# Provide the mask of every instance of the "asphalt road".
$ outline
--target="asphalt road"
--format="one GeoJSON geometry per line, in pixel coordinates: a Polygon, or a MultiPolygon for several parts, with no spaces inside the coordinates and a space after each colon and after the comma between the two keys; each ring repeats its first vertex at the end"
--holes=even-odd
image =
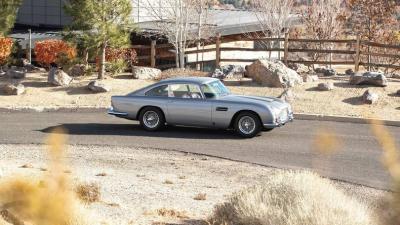
{"type": "MultiPolygon", "coordinates": [[[[143,131],[136,122],[116,118],[100,113],[18,113],[0,113],[0,144],[33,144],[42,143],[50,131],[57,126],[62,126],[69,131],[69,144],[109,145],[114,146],[143,147],[197,153],[274,167],[295,169],[300,168],[311,168],[323,175],[331,178],[382,189],[390,189],[390,177],[381,164],[382,150],[373,136],[368,125],[362,124],[298,120],[286,126],[252,139],[242,139],[238,137],[231,131],[175,127],[171,127],[161,132],[151,133],[143,131]],[[340,149],[332,155],[321,155],[315,151],[315,135],[325,128],[336,133],[340,142],[340,149]]],[[[400,147],[400,127],[388,127],[396,139],[400,147]]]]}

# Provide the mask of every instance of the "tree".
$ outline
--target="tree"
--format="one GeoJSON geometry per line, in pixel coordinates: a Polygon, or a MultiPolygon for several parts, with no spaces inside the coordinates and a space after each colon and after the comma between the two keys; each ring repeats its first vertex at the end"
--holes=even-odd
{"type": "Polygon", "coordinates": [[[77,36],[87,48],[93,48],[97,49],[98,54],[100,61],[98,75],[98,79],[103,79],[105,74],[106,52],[106,48],[110,47],[127,46],[130,42],[130,33],[133,28],[132,24],[133,20],[131,16],[132,10],[131,0],[70,0],[65,7],[66,12],[73,18],[71,25],[67,29],[67,33],[73,36],[77,36]]]}
{"type": "Polygon", "coordinates": [[[207,0],[166,0],[162,2],[162,10],[160,5],[156,5],[152,0],[147,0],[145,7],[148,11],[151,17],[155,22],[159,36],[162,37],[167,38],[170,43],[174,46],[176,58],[176,68],[185,68],[185,50],[190,43],[209,37],[210,32],[204,32],[203,28],[207,26],[209,27],[208,18],[205,14],[207,11],[207,0]]]}
{"type": "Polygon", "coordinates": [[[18,10],[21,4],[22,0],[0,0],[0,36],[6,36],[8,33],[14,26],[16,19],[18,10]]]}
{"type": "MultiPolygon", "coordinates": [[[[261,32],[262,30],[263,37],[276,37],[280,38],[287,32],[290,25],[291,12],[293,8],[294,0],[252,0],[252,8],[256,16],[257,16],[261,32]]],[[[272,43],[268,42],[269,48],[272,43]]],[[[280,51],[279,54],[280,57],[280,51]]]]}

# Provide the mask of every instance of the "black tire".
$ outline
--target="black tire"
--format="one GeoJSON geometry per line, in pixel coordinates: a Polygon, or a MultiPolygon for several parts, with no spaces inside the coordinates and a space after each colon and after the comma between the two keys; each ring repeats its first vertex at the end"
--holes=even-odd
{"type": "Polygon", "coordinates": [[[165,117],[163,113],[159,108],[153,107],[145,107],[140,113],[139,117],[140,125],[147,131],[157,131],[163,129],[165,126],[165,117]],[[158,121],[153,124],[149,123],[153,121],[147,120],[145,119],[150,117],[152,116],[158,121]]]}
{"type": "Polygon", "coordinates": [[[252,138],[258,135],[261,131],[262,127],[261,122],[259,118],[255,113],[249,112],[241,112],[236,118],[234,124],[235,131],[242,137],[247,138],[252,138]],[[245,131],[247,127],[241,127],[240,123],[242,123],[245,119],[250,121],[251,125],[247,133],[246,131],[245,131]],[[255,125],[254,126],[254,127],[251,126],[255,125]]]}

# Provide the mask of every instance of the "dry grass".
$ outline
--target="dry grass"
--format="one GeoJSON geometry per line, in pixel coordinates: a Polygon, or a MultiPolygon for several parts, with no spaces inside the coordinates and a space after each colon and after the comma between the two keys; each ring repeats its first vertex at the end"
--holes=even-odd
{"type": "Polygon", "coordinates": [[[328,179],[324,179],[314,174],[307,172],[285,172],[271,176],[264,184],[248,188],[233,195],[226,203],[216,206],[215,210],[210,222],[216,225],[364,225],[375,224],[370,212],[368,208],[355,200],[347,196],[336,188],[328,179]]]}
{"type": "Polygon", "coordinates": [[[33,168],[35,167],[31,164],[25,164],[20,167],[21,168],[33,168]]]}
{"type": "Polygon", "coordinates": [[[194,200],[203,201],[207,199],[207,194],[203,193],[200,193],[193,197],[194,200]]]}
{"type": "Polygon", "coordinates": [[[59,131],[55,134],[51,134],[47,142],[49,146],[49,153],[51,161],[49,166],[51,173],[41,179],[36,179],[21,177],[15,177],[11,179],[2,179],[0,182],[0,203],[3,219],[14,224],[19,224],[26,223],[30,224],[51,225],[57,224],[62,225],[76,225],[87,224],[87,221],[83,218],[81,213],[82,209],[69,186],[69,179],[63,173],[63,158],[65,137],[62,135],[63,131],[59,131]]]}
{"type": "Polygon", "coordinates": [[[173,181],[166,179],[168,180],[166,180],[162,183],[165,184],[170,185],[175,183],[173,181]]]}
{"type": "Polygon", "coordinates": [[[104,177],[107,176],[107,173],[103,172],[101,173],[96,174],[96,176],[100,177],[104,177]]]}
{"type": "Polygon", "coordinates": [[[183,77],[189,77],[187,76],[194,77],[192,76],[199,77],[207,77],[209,73],[200,71],[188,69],[182,69],[172,68],[174,69],[170,69],[163,71],[160,77],[155,80],[162,80],[170,78],[183,77]]]}
{"type": "Polygon", "coordinates": [[[180,211],[173,209],[161,208],[156,210],[156,214],[159,216],[173,218],[185,219],[189,218],[186,211],[180,211]]]}
{"type": "Polygon", "coordinates": [[[84,202],[89,204],[92,203],[100,201],[101,195],[100,187],[98,184],[94,183],[84,183],[77,185],[75,188],[75,192],[78,198],[84,202]]]}

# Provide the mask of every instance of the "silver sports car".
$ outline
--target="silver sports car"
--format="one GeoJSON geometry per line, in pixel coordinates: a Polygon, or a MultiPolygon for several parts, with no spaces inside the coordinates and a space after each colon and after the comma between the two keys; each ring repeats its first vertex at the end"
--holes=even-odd
{"type": "Polygon", "coordinates": [[[209,78],[188,77],[188,78],[167,79],[136,91],[125,96],[112,96],[112,106],[107,113],[119,117],[132,120],[139,120],[141,125],[145,130],[154,131],[163,128],[166,124],[173,125],[227,129],[233,128],[239,134],[244,137],[249,138],[256,136],[261,131],[268,131],[284,125],[288,122],[293,120],[293,112],[289,104],[277,98],[265,97],[244,96],[231,94],[224,84],[219,79],[209,78]]]}

